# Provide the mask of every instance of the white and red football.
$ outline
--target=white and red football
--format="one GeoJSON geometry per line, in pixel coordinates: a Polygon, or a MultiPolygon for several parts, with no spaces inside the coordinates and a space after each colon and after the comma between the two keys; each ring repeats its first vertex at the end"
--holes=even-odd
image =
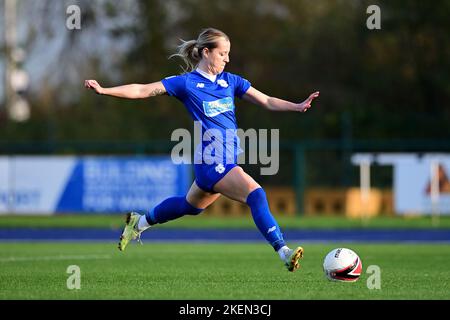
{"type": "Polygon", "coordinates": [[[323,268],[325,274],[328,279],[334,281],[353,282],[358,280],[361,274],[362,270],[362,262],[360,258],[353,250],[346,248],[336,248],[329,252],[324,259],[323,268]]]}

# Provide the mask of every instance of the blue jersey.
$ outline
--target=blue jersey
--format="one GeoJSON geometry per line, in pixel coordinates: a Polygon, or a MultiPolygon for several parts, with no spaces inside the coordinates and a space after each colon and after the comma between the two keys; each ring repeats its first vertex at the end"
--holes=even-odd
{"type": "Polygon", "coordinates": [[[215,81],[213,82],[195,71],[181,75],[165,78],[162,82],[168,94],[175,97],[183,103],[194,120],[200,122],[202,126],[202,142],[198,147],[194,159],[197,164],[200,161],[210,164],[215,163],[236,163],[238,154],[243,151],[239,147],[240,142],[236,133],[237,127],[235,113],[235,106],[234,101],[235,97],[241,98],[251,86],[249,81],[237,75],[231,73],[225,72],[218,74],[215,81]]]}

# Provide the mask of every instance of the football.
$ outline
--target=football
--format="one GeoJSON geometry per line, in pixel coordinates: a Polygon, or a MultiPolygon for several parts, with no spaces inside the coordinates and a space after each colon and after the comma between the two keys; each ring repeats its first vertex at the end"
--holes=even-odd
{"type": "Polygon", "coordinates": [[[329,280],[333,281],[354,282],[358,280],[361,274],[362,268],[362,262],[360,258],[353,250],[346,248],[336,248],[329,252],[326,256],[323,263],[323,268],[325,275],[329,280]]]}

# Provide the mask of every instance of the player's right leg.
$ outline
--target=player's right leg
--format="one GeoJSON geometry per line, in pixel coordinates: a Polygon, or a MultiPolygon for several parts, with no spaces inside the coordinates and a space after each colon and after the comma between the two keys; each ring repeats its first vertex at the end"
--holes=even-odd
{"type": "Polygon", "coordinates": [[[265,192],[261,186],[239,166],[234,168],[214,186],[214,190],[221,193],[229,198],[246,204],[250,207],[254,221],[256,225],[262,234],[278,254],[281,259],[284,263],[288,270],[292,272],[299,268],[299,261],[303,255],[303,248],[299,247],[295,249],[290,249],[286,244],[278,224],[271,213],[265,192]]]}
{"type": "Polygon", "coordinates": [[[200,213],[208,206],[216,200],[221,195],[218,193],[207,192],[199,188],[194,181],[186,197],[173,197],[166,199],[149,211],[147,214],[143,215],[133,212],[126,215],[126,223],[119,241],[119,250],[123,251],[131,240],[137,239],[139,242],[141,233],[147,229],[152,225],[157,224],[161,224],[181,217],[185,215],[196,215],[200,213]]]}

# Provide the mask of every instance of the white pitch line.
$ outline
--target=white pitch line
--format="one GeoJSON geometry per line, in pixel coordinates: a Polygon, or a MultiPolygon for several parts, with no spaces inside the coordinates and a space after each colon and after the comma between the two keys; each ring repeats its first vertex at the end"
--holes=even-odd
{"type": "Polygon", "coordinates": [[[53,256],[31,257],[17,257],[11,256],[13,257],[0,258],[0,262],[13,262],[34,261],[42,261],[65,260],[93,260],[104,259],[108,259],[112,258],[108,255],[60,255],[58,256],[53,256]]]}

